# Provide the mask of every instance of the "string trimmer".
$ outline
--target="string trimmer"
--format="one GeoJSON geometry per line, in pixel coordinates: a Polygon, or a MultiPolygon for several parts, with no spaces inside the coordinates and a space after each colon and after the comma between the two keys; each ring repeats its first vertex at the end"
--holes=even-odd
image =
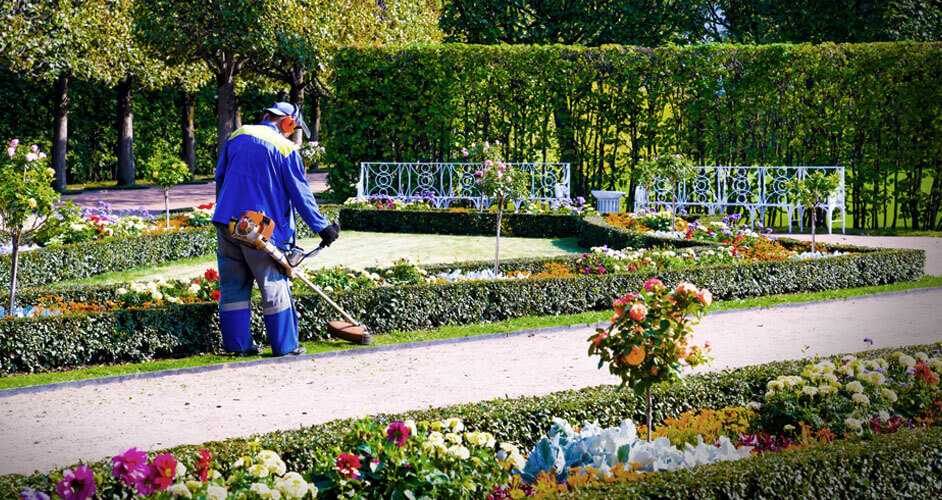
{"type": "Polygon", "coordinates": [[[304,259],[316,255],[326,247],[322,244],[310,252],[306,252],[292,243],[287,250],[282,250],[271,242],[271,237],[275,227],[274,222],[262,212],[247,211],[237,220],[232,218],[228,225],[228,231],[232,238],[250,247],[267,253],[281,266],[290,278],[296,278],[312,289],[343,317],[344,321],[328,321],[327,326],[328,335],[357,344],[370,344],[371,334],[366,326],[354,319],[334,301],[317,285],[313,283],[301,272],[296,273],[295,269],[304,259]]]}

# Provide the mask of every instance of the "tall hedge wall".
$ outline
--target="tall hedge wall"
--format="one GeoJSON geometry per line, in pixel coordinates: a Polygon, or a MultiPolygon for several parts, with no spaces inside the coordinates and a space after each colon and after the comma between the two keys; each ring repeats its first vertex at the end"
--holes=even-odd
{"type": "Polygon", "coordinates": [[[474,141],[499,140],[508,160],[561,160],[573,164],[573,192],[583,194],[593,187],[629,187],[625,179],[639,160],[661,152],[682,151],[704,164],[847,165],[854,227],[881,227],[907,224],[915,228],[939,227],[942,198],[942,43],[897,43],[745,46],[721,45],[647,48],[625,47],[427,45],[402,48],[348,48],[335,57],[335,104],[326,115],[332,188],[350,196],[358,174],[358,162],[372,160],[403,161],[450,159],[458,147],[474,141]]]}

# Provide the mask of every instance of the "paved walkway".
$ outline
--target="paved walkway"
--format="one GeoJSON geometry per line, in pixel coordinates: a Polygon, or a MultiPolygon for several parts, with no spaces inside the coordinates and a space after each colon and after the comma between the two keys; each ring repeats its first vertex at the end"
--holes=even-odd
{"type": "MultiPolygon", "coordinates": [[[[507,396],[533,395],[616,382],[584,353],[591,328],[583,327],[541,333],[504,336],[383,351],[362,351],[339,356],[315,357],[164,376],[0,396],[0,473],[48,470],[82,460],[102,459],[133,446],[150,450],[320,423],[333,419],[454,404],[507,396]]],[[[708,316],[696,330],[696,342],[711,341],[715,357],[711,370],[778,360],[867,349],[864,337],[873,338],[875,347],[942,341],[942,288],[841,301],[720,313],[708,316]]]]}
{"type": "MultiPolygon", "coordinates": [[[[827,243],[837,243],[872,247],[901,248],[923,249],[926,253],[926,260],[925,273],[929,275],[942,275],[942,238],[932,237],[909,237],[887,236],[863,236],[835,234],[829,235],[816,235],[816,241],[827,243]]],[[[779,236],[810,241],[810,235],[802,234],[783,234],[779,236]]]]}
{"type": "MultiPolygon", "coordinates": [[[[164,211],[164,196],[162,190],[158,188],[147,188],[145,189],[113,189],[85,191],[79,194],[62,196],[63,201],[71,201],[80,206],[94,207],[101,201],[109,202],[114,210],[135,210],[143,208],[152,211],[164,211]]],[[[194,207],[198,205],[215,201],[215,182],[200,184],[188,184],[175,187],[171,190],[170,209],[194,207]]],[[[320,193],[327,190],[327,177],[326,173],[307,174],[309,185],[314,193],[320,193]]]]}

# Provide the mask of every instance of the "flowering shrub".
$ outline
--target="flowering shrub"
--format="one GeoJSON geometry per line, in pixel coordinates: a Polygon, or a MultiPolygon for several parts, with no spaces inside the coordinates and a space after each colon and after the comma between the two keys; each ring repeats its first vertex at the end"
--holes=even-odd
{"type": "Polygon", "coordinates": [[[712,296],[708,289],[701,290],[689,283],[681,283],[673,290],[667,289],[660,280],[653,278],[646,282],[640,292],[627,294],[613,301],[614,313],[608,329],[599,329],[590,338],[589,354],[600,356],[600,367],[608,362],[610,372],[620,377],[623,385],[629,385],[636,393],[643,394],[654,384],[679,379],[683,366],[697,366],[707,361],[704,350],[697,346],[687,346],[694,317],[698,319],[712,302],[712,296]]]}
{"type": "Polygon", "coordinates": [[[191,227],[200,227],[207,226],[211,224],[214,211],[214,203],[208,203],[199,205],[193,210],[185,215],[187,225],[191,227]]]}
{"type": "Polygon", "coordinates": [[[131,307],[144,307],[152,305],[187,303],[213,300],[218,301],[220,297],[219,284],[219,273],[214,269],[210,268],[205,271],[203,276],[195,278],[189,281],[158,279],[147,282],[133,282],[126,288],[122,287],[117,290],[117,305],[124,308],[131,307]]]}
{"type": "Polygon", "coordinates": [[[383,195],[378,195],[367,197],[361,197],[349,198],[343,203],[344,207],[365,209],[388,210],[403,210],[424,211],[431,210],[434,206],[434,194],[428,194],[419,199],[408,201],[383,195]]]}
{"type": "Polygon", "coordinates": [[[505,483],[509,477],[506,468],[497,460],[495,438],[487,432],[466,432],[462,420],[454,418],[435,422],[396,421],[384,426],[372,419],[359,420],[344,438],[341,445],[316,457],[314,479],[320,491],[331,497],[350,498],[482,498],[494,485],[505,483]]]}
{"type": "MultiPolygon", "coordinates": [[[[261,450],[253,456],[242,456],[231,465],[228,479],[214,468],[212,453],[207,449],[200,449],[193,457],[176,457],[170,453],[164,453],[150,458],[146,452],[132,448],[111,458],[111,474],[115,480],[102,495],[111,498],[199,498],[209,500],[222,500],[227,498],[300,499],[317,497],[317,488],[297,472],[288,472],[285,462],[272,450],[261,450]]],[[[95,496],[99,486],[93,472],[88,466],[82,465],[65,472],[56,484],[55,493],[64,500],[86,500],[95,496]]],[[[21,498],[49,500],[48,494],[26,488],[21,494],[21,498]]]]}
{"type": "Polygon", "coordinates": [[[904,422],[914,422],[926,419],[942,399],[938,374],[942,372],[942,358],[930,358],[926,353],[919,353],[915,356],[897,353],[887,359],[860,360],[852,356],[845,357],[840,364],[825,360],[809,365],[798,375],[781,376],[768,382],[767,391],[761,413],[761,427],[772,433],[794,433],[803,423],[813,430],[826,429],[837,435],[864,435],[897,429],[904,422]]]}
{"type": "Polygon", "coordinates": [[[586,202],[584,197],[579,196],[575,198],[546,201],[525,201],[521,208],[524,213],[533,214],[568,215],[583,217],[597,216],[598,214],[594,208],[586,202]]]}
{"type": "Polygon", "coordinates": [[[605,274],[644,271],[655,271],[686,268],[695,265],[708,265],[731,264],[737,261],[737,257],[731,247],[718,249],[709,248],[703,249],[688,248],[679,250],[663,250],[626,248],[621,250],[616,250],[606,247],[592,247],[590,252],[582,254],[576,262],[574,271],[584,274],[605,274]]]}
{"type": "Polygon", "coordinates": [[[318,163],[322,160],[327,149],[317,141],[308,141],[303,144],[299,150],[299,153],[305,161],[308,166],[318,163]]]}
{"type": "Polygon", "coordinates": [[[326,291],[330,292],[344,290],[356,290],[373,288],[379,285],[382,280],[380,276],[374,273],[367,273],[349,269],[342,266],[329,267],[315,270],[304,270],[312,282],[326,291]]]}
{"type": "MultiPolygon", "coordinates": [[[[673,418],[667,418],[658,426],[654,430],[652,434],[654,438],[667,437],[674,446],[682,446],[686,444],[696,445],[699,439],[711,443],[724,436],[735,441],[742,435],[750,431],[757,416],[756,411],[745,407],[730,407],[717,410],[710,409],[692,410],[673,418]]],[[[640,431],[646,430],[643,426],[640,431]]]]}

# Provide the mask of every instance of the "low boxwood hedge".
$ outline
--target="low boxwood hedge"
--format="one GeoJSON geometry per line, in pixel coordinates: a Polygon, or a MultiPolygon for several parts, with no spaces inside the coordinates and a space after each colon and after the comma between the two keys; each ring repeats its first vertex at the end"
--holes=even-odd
{"type": "MultiPolygon", "coordinates": [[[[122,271],[139,267],[163,265],[177,260],[213,254],[216,246],[215,232],[211,227],[189,228],[178,231],[147,234],[133,237],[80,243],[43,248],[21,253],[18,274],[18,283],[20,287],[48,286],[57,282],[86,278],[108,272],[122,271]]],[[[11,255],[0,255],[0,283],[8,283],[11,269],[11,255]]],[[[305,224],[299,224],[299,238],[309,238],[314,236],[305,224]]],[[[331,219],[336,218],[337,207],[326,206],[321,209],[331,219]]]]}
{"type": "Polygon", "coordinates": [[[772,498],[795,499],[822,498],[884,499],[895,498],[938,498],[942,493],[942,427],[899,430],[893,434],[879,435],[868,441],[840,441],[824,446],[768,453],[745,460],[712,464],[685,470],[653,474],[636,481],[621,482],[581,489],[559,497],[590,499],[678,498],[705,499],[728,498],[772,498]]]}
{"type": "MultiPolygon", "coordinates": [[[[614,386],[599,386],[538,396],[498,399],[375,417],[381,421],[404,420],[434,420],[452,417],[461,417],[470,430],[491,432],[501,441],[510,441],[529,449],[548,429],[554,416],[574,422],[596,421],[603,426],[613,426],[628,418],[643,422],[645,409],[644,399],[627,390],[619,390],[614,386]]],[[[682,384],[654,387],[654,417],[656,422],[696,409],[744,405],[751,401],[760,400],[766,389],[766,383],[776,376],[798,373],[808,360],[791,360],[688,376],[682,384]]],[[[253,436],[177,447],[169,450],[176,455],[190,454],[203,447],[210,449],[214,456],[214,464],[227,465],[256,446],[277,451],[287,463],[289,470],[306,470],[312,467],[315,452],[338,445],[344,433],[351,429],[354,419],[342,419],[294,430],[279,431],[253,436]]],[[[30,475],[9,475],[0,477],[0,498],[16,498],[23,487],[30,486],[49,492],[52,486],[44,474],[30,475]]],[[[941,347],[937,344],[873,350],[856,354],[861,357],[885,356],[897,350],[912,354],[921,351],[934,353],[941,347]]],[[[109,461],[103,460],[92,464],[101,478],[111,478],[109,461]]],[[[779,485],[785,476],[776,476],[779,485]]],[[[730,498],[749,498],[734,495],[730,498]]]]}
{"type": "MultiPolygon", "coordinates": [[[[613,297],[638,289],[650,274],[638,273],[578,276],[542,279],[478,281],[378,288],[334,294],[337,302],[377,333],[416,330],[451,324],[466,324],[495,321],[525,316],[566,314],[609,308],[613,297]]],[[[0,374],[53,370],[87,364],[142,360],[162,356],[181,356],[212,349],[220,344],[215,303],[81,315],[0,321],[0,374]]],[[[690,268],[660,273],[660,277],[668,286],[684,280],[710,289],[718,300],[756,296],[877,285],[917,279],[923,274],[924,251],[883,249],[823,259],[690,268]]],[[[306,340],[324,338],[323,322],[337,316],[318,296],[301,289],[296,297],[301,339],[306,340]]],[[[257,302],[252,329],[259,343],[265,341],[257,302]]],[[[80,288],[75,293],[107,294],[110,287],[87,292],[80,288]]]]}
{"type": "MultiPolygon", "coordinates": [[[[359,231],[435,234],[468,235],[494,235],[496,228],[496,214],[472,210],[464,211],[431,210],[427,211],[407,210],[384,210],[349,208],[344,207],[339,211],[339,220],[343,229],[359,231]]],[[[502,221],[502,234],[507,236],[545,238],[570,237],[578,235],[582,229],[582,220],[574,216],[514,213],[506,213],[502,221]]]]}

